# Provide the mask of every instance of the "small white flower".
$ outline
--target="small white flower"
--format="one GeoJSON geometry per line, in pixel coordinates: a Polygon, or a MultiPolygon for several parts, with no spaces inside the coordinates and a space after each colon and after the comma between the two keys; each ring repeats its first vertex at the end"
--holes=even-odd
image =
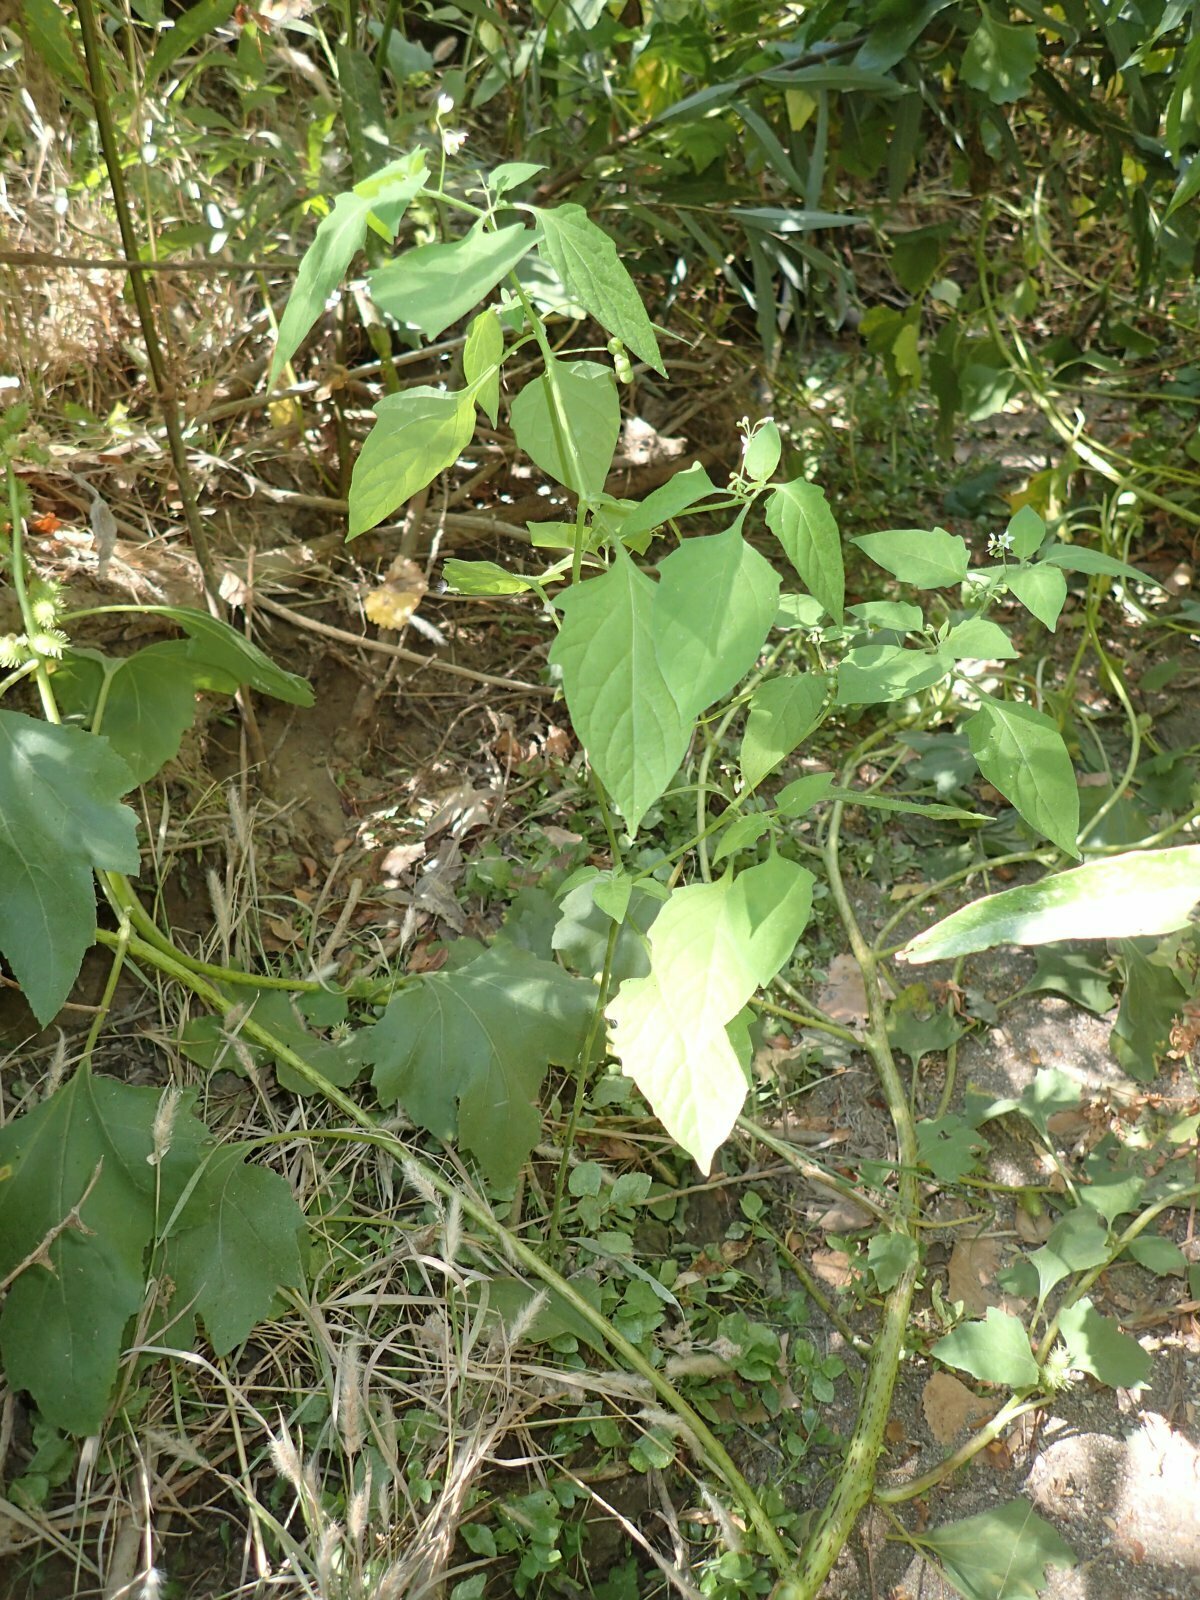
{"type": "Polygon", "coordinates": [[[468,134],[466,130],[456,130],[444,129],[441,134],[441,140],[443,148],[447,155],[455,157],[467,142],[468,134]]]}
{"type": "Polygon", "coordinates": [[[438,95],[436,106],[438,118],[441,118],[449,115],[454,108],[455,104],[453,97],[444,92],[438,95]]]}

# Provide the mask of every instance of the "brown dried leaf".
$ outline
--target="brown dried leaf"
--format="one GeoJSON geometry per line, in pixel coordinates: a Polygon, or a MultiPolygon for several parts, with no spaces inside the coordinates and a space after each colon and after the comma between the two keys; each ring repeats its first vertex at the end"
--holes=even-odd
{"type": "Polygon", "coordinates": [[[967,1318],[983,1316],[989,1306],[999,1305],[1001,1297],[993,1287],[996,1273],[1000,1263],[1000,1252],[996,1241],[984,1238],[959,1239],[954,1246],[948,1266],[949,1296],[952,1301],[962,1301],[967,1318]]]}
{"type": "Polygon", "coordinates": [[[411,560],[404,558],[394,562],[381,585],[366,594],[363,604],[367,617],[379,627],[398,631],[406,627],[428,589],[427,580],[421,567],[411,560]]]}
{"type": "Polygon", "coordinates": [[[999,1407],[999,1402],[986,1400],[977,1395],[958,1379],[947,1373],[938,1373],[932,1376],[926,1384],[922,1394],[922,1402],[926,1423],[935,1440],[942,1445],[951,1445],[961,1432],[994,1415],[999,1407]]]}

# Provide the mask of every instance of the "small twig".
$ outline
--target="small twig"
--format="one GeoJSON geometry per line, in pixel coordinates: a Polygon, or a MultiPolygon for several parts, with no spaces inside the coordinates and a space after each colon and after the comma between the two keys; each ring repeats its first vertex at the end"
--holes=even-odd
{"type": "Polygon", "coordinates": [[[259,607],[299,627],[349,645],[398,658],[422,667],[429,667],[451,675],[503,689],[518,689],[541,696],[552,697],[555,692],[553,688],[485,673],[447,662],[326,624],[307,617],[275,602],[259,597],[256,602],[259,607]]]}
{"type": "Polygon", "coordinates": [[[301,258],[281,256],[264,261],[238,262],[220,258],[214,259],[175,261],[156,261],[119,257],[98,258],[66,255],[40,251],[0,250],[0,264],[19,268],[30,267],[115,271],[138,273],[199,273],[203,274],[252,272],[298,271],[301,258]]]}
{"type": "Polygon", "coordinates": [[[53,1225],[38,1245],[15,1266],[0,1282],[0,1297],[21,1274],[35,1265],[42,1267],[55,1276],[57,1271],[49,1258],[49,1251],[60,1236],[69,1230],[90,1236],[95,1232],[82,1222],[80,1212],[98,1182],[103,1166],[103,1158],[97,1163],[81,1197],[62,1220],[53,1225]]]}

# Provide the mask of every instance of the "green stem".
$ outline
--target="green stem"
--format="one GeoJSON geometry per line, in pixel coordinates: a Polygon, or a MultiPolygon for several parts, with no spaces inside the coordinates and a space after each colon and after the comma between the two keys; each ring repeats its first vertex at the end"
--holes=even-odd
{"type": "MultiPolygon", "coordinates": [[[[31,641],[39,630],[33,616],[27,590],[23,536],[23,521],[20,514],[16,477],[10,462],[7,468],[7,483],[11,528],[11,573],[26,639],[31,641]]],[[[35,651],[33,662],[20,671],[32,670],[46,720],[59,725],[61,718],[50,684],[45,659],[35,651]]]]}

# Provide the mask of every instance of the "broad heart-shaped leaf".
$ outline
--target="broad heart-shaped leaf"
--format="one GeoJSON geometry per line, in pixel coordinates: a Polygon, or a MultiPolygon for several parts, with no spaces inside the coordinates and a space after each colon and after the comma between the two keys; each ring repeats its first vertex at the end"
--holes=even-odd
{"type": "Polygon", "coordinates": [[[1010,520],[1005,531],[1005,537],[1008,547],[1019,560],[1026,560],[1033,556],[1045,540],[1046,530],[1045,521],[1032,506],[1027,504],[1017,511],[1010,520]]]}
{"type": "Polygon", "coordinates": [[[652,620],[655,648],[663,675],[689,720],[731,690],[753,668],[777,611],[780,581],[770,564],[744,540],[737,524],[720,534],[686,539],[660,563],[652,620]]]}
{"type": "Polygon", "coordinates": [[[165,1266],[176,1287],[172,1310],[193,1306],[202,1319],[215,1354],[224,1355],[247,1338],[256,1323],[270,1315],[279,1288],[300,1286],[304,1280],[300,1241],[305,1219],[286,1181],[276,1172],[248,1164],[246,1157],[254,1147],[237,1143],[219,1146],[204,1157],[201,1172],[167,1238],[165,1266]]]}
{"type": "Polygon", "coordinates": [[[146,782],[177,754],[185,732],[192,726],[196,715],[195,682],[186,657],[187,645],[183,640],[147,646],[128,657],[107,658],[91,650],[71,650],[54,673],[55,696],[64,715],[80,717],[93,732],[100,732],[128,767],[134,784],[146,782]],[[99,709],[101,725],[96,729],[94,717],[99,709]]]}
{"type": "Polygon", "coordinates": [[[304,678],[280,668],[256,645],[227,623],[197,609],[177,606],[158,605],[131,607],[141,615],[151,614],[167,617],[178,625],[189,637],[185,658],[193,670],[198,686],[229,692],[226,680],[231,680],[235,686],[246,685],[287,703],[308,707],[314,704],[313,690],[304,678]],[[209,671],[217,675],[212,682],[206,676],[209,671]]]}
{"type": "Polygon", "coordinates": [[[829,685],[823,674],[805,673],[800,675],[769,678],[753,692],[739,759],[742,778],[747,789],[752,790],[800,745],[817,723],[829,685]]]}
{"type": "Polygon", "coordinates": [[[349,538],[353,538],[373,527],[456,462],[475,430],[475,406],[471,390],[447,391],[419,386],[383,398],[375,407],[377,421],[369,433],[353,469],[349,493],[349,538]]]}
{"type": "Polygon", "coordinates": [[[488,418],[493,427],[497,427],[500,401],[500,366],[504,350],[503,328],[496,312],[488,308],[478,314],[469,325],[463,352],[463,375],[468,388],[474,386],[476,403],[488,418]]]}
{"type": "Polygon", "coordinates": [[[204,1128],[181,1108],[174,1121],[171,1147],[157,1171],[146,1159],[154,1153],[153,1124],[161,1102],[160,1092],[94,1076],[84,1067],[55,1094],[0,1130],[0,1169],[11,1168],[0,1187],[0,1278],[12,1270],[70,1215],[100,1168],[80,1216],[86,1232],[71,1227],[60,1233],[48,1252],[53,1271],[37,1265],[22,1272],[11,1285],[0,1313],[0,1351],[10,1386],[31,1391],[44,1417],[54,1426],[79,1435],[98,1432],[117,1373],[125,1325],[141,1306],[145,1289],[143,1254],[155,1231],[156,1201],[169,1212],[199,1157],[204,1128]]]}
{"type": "Polygon", "coordinates": [[[397,321],[418,327],[427,338],[434,339],[478,305],[536,244],[538,233],[519,223],[486,232],[481,221],[464,236],[451,242],[423,245],[407,251],[369,275],[368,284],[373,303],[397,321]]]}
{"type": "Polygon", "coordinates": [[[650,929],[650,975],[624,982],[607,1013],[614,1029],[612,1048],[626,1075],[633,1078],[672,1137],[707,1171],[715,1153],[734,1125],[747,1093],[747,1080],[727,1030],[756,989],[769,981],[788,958],[810,917],[813,878],[806,870],[774,856],[739,875],[674,891],[650,929]]]}
{"type": "Polygon", "coordinates": [[[1150,1356],[1134,1338],[1121,1332],[1114,1322],[1097,1312],[1090,1299],[1085,1298],[1060,1312],[1059,1328],[1072,1367],[1089,1373],[1101,1382],[1113,1387],[1129,1388],[1148,1381],[1152,1365],[1150,1356]]]}
{"type": "Polygon", "coordinates": [[[617,337],[634,353],[665,376],[666,372],[652,325],[630,275],[621,260],[613,239],[589,219],[585,210],[575,203],[536,211],[544,234],[538,249],[555,270],[569,298],[584,308],[608,333],[617,337]]]}
{"type": "Polygon", "coordinates": [[[765,515],[768,527],[782,545],[790,561],[811,595],[821,603],[834,621],[841,622],[844,608],[844,568],[839,531],[823,490],[802,478],[777,487],[766,502],[765,515]]]}
{"type": "Polygon", "coordinates": [[[966,1371],[979,1380],[1019,1389],[1027,1388],[1037,1382],[1039,1374],[1038,1364],[1031,1351],[1028,1334],[1019,1319],[995,1307],[988,1307],[985,1320],[961,1322],[933,1346],[932,1353],[945,1364],[966,1371]]]}
{"type": "Polygon", "coordinates": [[[886,1293],[892,1289],[904,1274],[917,1261],[918,1249],[915,1240],[908,1236],[888,1229],[873,1236],[868,1245],[868,1262],[878,1288],[886,1293]]]}
{"type": "Polygon", "coordinates": [[[537,1100],[547,1065],[573,1065],[581,1052],[594,1001],[593,987],[517,947],[496,945],[461,967],[435,973],[395,995],[371,1033],[369,1047],[375,1088],[384,1106],[400,1102],[412,1119],[442,1139],[453,1139],[472,1152],[490,1181],[499,1189],[512,1185],[539,1135],[541,1123],[537,1100]]]}
{"type": "Polygon", "coordinates": [[[620,408],[615,379],[610,368],[588,361],[565,362],[554,358],[545,373],[527,384],[511,403],[510,420],[516,442],[538,467],[584,500],[595,501],[602,495],[620,432],[620,408]]]}
{"type": "Polygon", "coordinates": [[[953,656],[945,646],[931,652],[884,644],[872,644],[848,651],[839,668],[836,699],[838,704],[849,705],[888,703],[906,697],[943,680],[953,669],[953,656]]]}
{"type": "Polygon", "coordinates": [[[693,720],[662,671],[656,649],[654,585],[619,546],[608,573],[571,586],[557,598],[564,620],[550,653],[550,661],[561,669],[566,700],[575,732],[631,832],[635,833],[649,807],[660,797],[684,758],[693,720]]]}
{"type": "Polygon", "coordinates": [[[856,537],[853,542],[874,562],[901,580],[919,589],[946,587],[961,582],[968,570],[969,556],[964,539],[939,528],[934,530],[894,529],[856,537]]]}
{"type": "Polygon", "coordinates": [[[1028,92],[1031,79],[1037,64],[1039,51],[1037,30],[1032,26],[1016,26],[1000,21],[985,4],[981,9],[980,21],[963,54],[960,71],[964,81],[988,96],[995,105],[1008,104],[1020,99],[1028,92]]]}
{"type": "Polygon", "coordinates": [[[1036,1600],[1046,1586],[1045,1571],[1048,1566],[1074,1567],[1075,1554],[1049,1523],[1036,1514],[1026,1501],[1014,1501],[990,1511],[923,1533],[920,1544],[933,1552],[945,1568],[946,1575],[965,1600],[1036,1600]]]}
{"type": "Polygon", "coordinates": [[[956,659],[997,660],[1017,659],[1019,652],[1002,627],[986,618],[972,617],[957,624],[948,631],[942,647],[956,659]]]}
{"type": "Polygon", "coordinates": [[[1054,1226],[1045,1243],[1029,1258],[1037,1274],[1039,1288],[1038,1311],[1053,1288],[1075,1272],[1082,1272],[1105,1261],[1109,1253],[1107,1229],[1099,1220],[1095,1211],[1082,1205],[1069,1210],[1054,1226]]]}
{"type": "Polygon", "coordinates": [[[103,738],[72,727],[54,725],[18,712],[0,711],[0,948],[40,1024],[49,1024],[67,998],[95,931],[94,868],[135,874],[139,864],[135,814],[118,801],[133,785],[132,774],[103,738]]]}
{"type": "Polygon", "coordinates": [[[1067,586],[1063,572],[1052,564],[1035,565],[1005,568],[1005,580],[1009,589],[1027,610],[1053,633],[1067,596],[1067,586]]]}
{"type": "Polygon", "coordinates": [[[277,343],[268,378],[268,387],[273,386],[281,371],[322,312],[331,293],[337,288],[350,262],[364,240],[369,216],[373,213],[392,238],[407,205],[422,188],[428,175],[423,151],[414,151],[335,199],[333,209],[322,221],[303,259],[279,327],[277,343]]]}
{"type": "Polygon", "coordinates": [[[1200,897],[1200,846],[1184,846],[1158,851],[1131,852],[1099,860],[982,899],[952,914],[912,940],[899,954],[900,959],[916,963],[947,959],[1004,944],[1043,945],[1067,939],[1117,939],[1166,934],[1186,928],[1200,897]]]}
{"type": "Polygon", "coordinates": [[[1023,703],[998,701],[987,697],[964,726],[972,752],[983,776],[1004,795],[1033,829],[1060,847],[1066,854],[1078,858],[1079,803],[1078,790],[1068,751],[1057,726],[1047,715],[1023,703]]]}

